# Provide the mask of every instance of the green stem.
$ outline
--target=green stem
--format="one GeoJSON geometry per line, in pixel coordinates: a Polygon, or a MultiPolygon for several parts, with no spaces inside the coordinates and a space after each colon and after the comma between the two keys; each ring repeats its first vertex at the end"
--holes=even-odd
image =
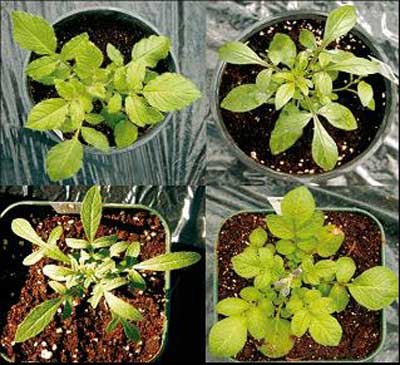
{"type": "Polygon", "coordinates": [[[283,304],[284,303],[281,303],[278,308],[277,311],[276,316],[275,314],[275,318],[280,318],[280,314],[283,304]]]}
{"type": "Polygon", "coordinates": [[[354,80],[353,79],[353,75],[351,75],[350,79],[348,84],[340,88],[333,89],[332,92],[344,91],[349,89],[349,87],[353,85],[358,83],[362,78],[361,76],[354,80]]]}

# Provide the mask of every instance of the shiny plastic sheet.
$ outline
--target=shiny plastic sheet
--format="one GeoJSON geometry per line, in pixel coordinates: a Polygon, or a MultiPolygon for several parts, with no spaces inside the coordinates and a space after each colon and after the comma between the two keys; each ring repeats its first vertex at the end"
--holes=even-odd
{"type": "MultiPolygon", "coordinates": [[[[284,14],[286,10],[311,9],[328,12],[344,3],[341,1],[212,1],[207,4],[207,75],[209,95],[212,95],[211,82],[217,62],[217,49],[223,44],[238,37],[244,30],[260,20],[273,16],[284,14]]],[[[276,179],[258,172],[242,163],[227,146],[228,142],[224,139],[209,110],[207,118],[207,153],[208,157],[207,172],[207,182],[213,184],[250,184],[258,185],[266,183],[275,183],[276,179]]],[[[351,171],[321,184],[340,185],[368,184],[373,185],[398,184],[398,96],[394,100],[397,105],[390,132],[382,145],[373,156],[351,171]]],[[[398,30],[399,24],[398,1],[356,1],[351,3],[357,6],[359,19],[359,23],[388,57],[392,69],[398,72],[398,30]]]]}
{"type": "MultiPolygon", "coordinates": [[[[206,307],[207,319],[206,328],[207,336],[215,318],[214,311],[213,291],[215,266],[215,247],[220,227],[225,219],[241,210],[272,209],[267,197],[281,197],[292,188],[291,184],[280,183],[273,186],[217,186],[211,187],[207,185],[206,192],[207,205],[206,210],[207,227],[206,244],[206,307]]],[[[373,214],[382,223],[385,233],[386,239],[385,254],[386,264],[397,273],[399,269],[398,222],[398,199],[391,188],[371,187],[332,187],[325,189],[318,187],[312,187],[311,189],[319,208],[339,207],[347,207],[363,209],[373,214]]],[[[383,349],[374,359],[374,362],[395,362],[399,360],[399,310],[398,303],[394,303],[391,307],[386,310],[387,334],[383,349]]],[[[213,361],[219,360],[207,353],[207,361],[213,361]]]]}
{"type": "MultiPolygon", "coordinates": [[[[23,128],[29,111],[22,99],[23,81],[23,65],[27,52],[19,47],[12,39],[12,28],[10,18],[11,11],[15,9],[26,11],[43,17],[51,22],[62,15],[72,10],[90,7],[114,7],[127,10],[137,14],[153,24],[161,33],[170,37],[173,49],[179,64],[180,72],[194,81],[204,94],[205,74],[205,11],[203,3],[162,1],[1,1],[1,118],[0,141],[0,184],[5,185],[47,185],[49,180],[44,170],[44,163],[47,151],[55,144],[46,134],[29,130],[23,128]]],[[[64,181],[65,184],[116,184],[120,185],[141,184],[200,184],[204,181],[206,144],[206,128],[203,122],[206,112],[206,97],[180,112],[175,113],[171,121],[149,142],[134,150],[113,155],[89,154],[85,156],[83,169],[74,178],[64,181]]]]}

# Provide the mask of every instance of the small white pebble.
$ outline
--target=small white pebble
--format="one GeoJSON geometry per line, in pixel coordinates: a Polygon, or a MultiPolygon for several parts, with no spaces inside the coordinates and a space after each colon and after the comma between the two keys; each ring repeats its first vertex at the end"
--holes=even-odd
{"type": "Polygon", "coordinates": [[[36,347],[38,346],[38,342],[34,342],[33,346],[36,347]]]}
{"type": "Polygon", "coordinates": [[[128,345],[123,348],[127,351],[129,351],[129,345],[128,345]]]}
{"type": "Polygon", "coordinates": [[[58,313],[62,313],[62,309],[60,308],[58,308],[57,311],[58,313]]]}
{"type": "Polygon", "coordinates": [[[55,344],[53,344],[52,349],[54,352],[57,348],[57,345],[55,344]]]}
{"type": "Polygon", "coordinates": [[[56,331],[56,333],[62,333],[63,332],[62,328],[57,328],[56,331]]]}
{"type": "Polygon", "coordinates": [[[47,350],[48,349],[43,349],[41,352],[41,358],[46,359],[44,360],[48,360],[52,358],[53,354],[52,352],[47,350]]]}
{"type": "Polygon", "coordinates": [[[48,344],[44,341],[42,341],[41,345],[44,347],[48,346],[46,345],[48,344]]]}
{"type": "Polygon", "coordinates": [[[66,334],[70,334],[71,332],[72,331],[68,330],[67,329],[66,334]]]}
{"type": "Polygon", "coordinates": [[[15,341],[12,341],[11,344],[11,346],[14,346],[15,345],[15,341]]]}

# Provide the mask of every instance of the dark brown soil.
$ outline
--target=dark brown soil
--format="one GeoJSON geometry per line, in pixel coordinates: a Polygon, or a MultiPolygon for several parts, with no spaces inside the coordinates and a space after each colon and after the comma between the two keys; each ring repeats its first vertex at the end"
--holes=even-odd
{"type": "MultiPolygon", "coordinates": [[[[341,343],[336,347],[328,347],[317,344],[308,333],[302,337],[297,339],[293,348],[283,360],[318,360],[353,359],[361,359],[366,357],[378,347],[381,336],[380,328],[381,324],[380,312],[369,311],[351,299],[345,311],[335,315],[342,326],[343,332],[341,343]]],[[[272,236],[265,224],[265,215],[260,213],[255,214],[243,213],[230,218],[226,221],[221,229],[217,248],[218,260],[218,300],[233,296],[238,296],[239,291],[246,286],[251,285],[251,281],[239,277],[233,270],[231,264],[231,258],[241,252],[246,247],[246,242],[251,231],[260,226],[267,230],[270,238],[272,236]]],[[[341,212],[326,212],[327,219],[325,223],[332,223],[341,228],[345,234],[345,240],[336,257],[349,256],[353,258],[357,266],[356,276],[370,267],[379,265],[381,261],[381,248],[382,244],[381,233],[377,224],[369,217],[359,213],[341,212]]],[[[235,357],[238,361],[272,361],[256,349],[262,343],[249,336],[246,344],[242,351],[235,357]]]]}
{"type": "MultiPolygon", "coordinates": [[[[124,55],[125,64],[131,60],[131,52],[133,45],[145,37],[149,36],[154,33],[138,25],[134,27],[129,23],[120,19],[116,19],[114,15],[94,15],[93,13],[79,14],[78,19],[64,21],[54,26],[58,42],[57,48],[57,52],[61,51],[63,45],[76,35],[87,32],[90,40],[100,48],[104,56],[104,60],[102,67],[106,66],[112,61],[107,57],[106,50],[107,43],[113,44],[124,55]]],[[[33,80],[29,79],[29,90],[32,98],[35,104],[45,99],[59,97],[54,86],[47,86],[33,80]]],[[[106,135],[111,146],[115,146],[115,141],[112,128],[104,123],[93,126],[84,122],[84,126],[92,127],[106,135]]],[[[169,70],[168,63],[169,58],[159,62],[154,70],[159,73],[167,72],[169,70]]],[[[152,126],[147,126],[143,128],[138,126],[139,133],[139,137],[145,134],[152,126]]],[[[94,112],[99,113],[101,110],[101,104],[94,105],[94,112]]],[[[32,55],[31,60],[37,58],[37,55],[32,55]]],[[[67,139],[70,135],[66,134],[67,139]]],[[[82,139],[82,143],[86,144],[82,139]]]]}
{"type": "MultiPolygon", "coordinates": [[[[223,121],[229,133],[239,148],[255,161],[267,167],[280,172],[302,175],[317,174],[324,172],[312,159],[311,150],[311,145],[313,133],[313,125],[312,120],[305,128],[302,136],[293,146],[283,153],[273,156],[269,147],[270,136],[280,112],[275,111],[275,106],[265,104],[247,113],[236,113],[220,108],[223,121]]],[[[343,165],[352,160],[367,149],[375,137],[382,123],[386,107],[386,88],[383,76],[377,75],[371,75],[364,80],[373,86],[376,106],[375,112],[361,106],[358,95],[345,91],[338,93],[339,98],[337,102],[346,106],[353,112],[358,124],[358,129],[354,131],[343,131],[332,126],[321,116],[321,121],[328,132],[338,145],[339,157],[336,167],[343,165]]],[[[301,29],[310,29],[319,40],[323,32],[325,20],[290,20],[270,26],[251,36],[248,40],[248,45],[259,54],[265,54],[265,51],[276,32],[286,33],[296,42],[298,51],[305,49],[297,41],[301,29]]],[[[264,67],[253,65],[235,65],[227,64],[223,71],[220,88],[220,102],[235,87],[241,84],[254,83],[257,75],[264,67]]],[[[356,56],[366,58],[370,55],[375,56],[362,40],[350,33],[338,41],[337,48],[353,52],[356,56]]],[[[341,72],[339,77],[334,83],[334,88],[343,87],[349,75],[341,72]]],[[[335,42],[327,48],[334,48],[335,42]]]]}
{"type": "MultiPolygon", "coordinates": [[[[111,318],[102,298],[99,307],[96,311],[85,300],[77,300],[74,304],[73,315],[68,319],[63,321],[59,312],[46,329],[39,335],[19,345],[13,342],[17,326],[36,305],[56,295],[47,284],[47,279],[42,272],[43,266],[53,260],[45,259],[30,267],[18,300],[8,312],[6,323],[0,338],[0,350],[15,361],[68,362],[148,362],[158,353],[161,347],[165,323],[166,299],[164,274],[159,272],[143,272],[147,285],[144,292],[136,289],[131,291],[125,287],[115,290],[115,294],[135,306],[143,314],[144,319],[137,323],[141,336],[141,341],[137,343],[128,342],[120,326],[110,334],[105,333],[105,328],[111,318]],[[44,349],[51,352],[51,358],[47,360],[43,358],[44,349]]],[[[136,213],[104,214],[97,236],[117,234],[119,239],[131,242],[137,240],[141,242],[140,260],[144,260],[165,252],[165,230],[159,218],[139,209],[136,213]]],[[[29,219],[40,236],[46,239],[52,228],[62,224],[65,232],[60,241],[60,248],[66,253],[70,249],[65,246],[64,239],[68,237],[83,238],[83,225],[77,216],[57,215],[43,219],[29,219]]]]}

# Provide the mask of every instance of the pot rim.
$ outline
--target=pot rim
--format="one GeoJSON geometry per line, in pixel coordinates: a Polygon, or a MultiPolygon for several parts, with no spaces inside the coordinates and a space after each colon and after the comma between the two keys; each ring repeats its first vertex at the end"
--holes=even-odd
{"type": "MultiPolygon", "coordinates": [[[[109,151],[105,152],[98,150],[91,146],[83,144],[84,152],[94,155],[110,155],[117,154],[133,150],[144,145],[155,136],[159,133],[172,118],[173,114],[172,112],[168,112],[165,116],[164,120],[149,128],[149,130],[132,144],[129,146],[122,148],[118,148],[115,146],[111,146],[109,151]]],[[[56,18],[51,24],[53,27],[58,23],[70,17],[87,12],[100,12],[107,11],[121,14],[137,20],[143,25],[151,30],[154,35],[161,35],[162,34],[156,26],[138,14],[126,9],[109,6],[90,6],[82,9],[74,9],[56,18]]],[[[33,52],[29,51],[25,59],[22,71],[23,87],[23,98],[26,102],[28,114],[35,105],[30,94],[28,87],[30,79],[25,72],[30,59],[33,52]]],[[[58,130],[50,130],[45,132],[51,140],[58,143],[64,141],[62,132],[58,130]]],[[[169,56],[171,57],[171,62],[174,68],[173,72],[180,73],[179,65],[172,47],[169,52],[169,56]]]]}
{"type": "MultiPolygon", "coordinates": [[[[340,176],[349,171],[372,156],[382,143],[390,131],[396,107],[396,100],[397,90],[393,82],[390,82],[387,78],[383,76],[386,89],[386,101],[385,110],[382,122],[374,138],[371,142],[367,149],[350,161],[332,170],[317,174],[292,174],[279,172],[257,162],[247,155],[236,143],[228,131],[222,118],[219,103],[219,90],[224,70],[228,62],[218,61],[212,78],[211,101],[211,110],[214,122],[215,122],[224,139],[229,142],[228,145],[233,153],[234,157],[238,158],[246,167],[270,177],[288,179],[302,183],[317,182],[317,183],[340,176]]],[[[234,41],[245,41],[257,32],[270,25],[289,19],[309,19],[329,16],[324,12],[316,10],[307,10],[302,9],[287,11],[284,16],[280,14],[262,19],[244,30],[234,41]]],[[[377,57],[388,65],[388,58],[379,45],[375,45],[371,36],[357,23],[351,31],[360,38],[377,57]]]]}
{"type": "MultiPolygon", "coordinates": [[[[82,202],[50,201],[44,201],[24,200],[12,204],[5,208],[0,214],[0,220],[4,218],[9,212],[18,207],[27,206],[27,208],[44,207],[51,207],[57,214],[79,214],[80,208],[82,202]]],[[[153,362],[159,359],[165,350],[166,344],[168,340],[169,324],[171,300],[171,278],[170,271],[165,271],[164,274],[165,283],[164,288],[166,301],[164,310],[165,316],[161,344],[159,350],[149,362],[153,362]]],[[[126,210],[133,209],[139,209],[146,210],[152,214],[156,215],[160,220],[164,229],[166,234],[165,243],[165,253],[171,252],[172,241],[171,240],[171,230],[165,218],[155,209],[141,204],[130,204],[108,203],[104,203],[101,207],[112,209],[122,209],[126,210]]],[[[2,354],[0,350],[0,359],[2,354]]]]}
{"type": "MultiPolygon", "coordinates": [[[[213,326],[218,320],[218,316],[215,310],[216,305],[218,301],[218,260],[217,249],[219,236],[223,226],[227,220],[237,215],[244,213],[256,214],[259,213],[267,214],[272,213],[276,213],[274,209],[270,208],[265,209],[246,209],[237,211],[229,215],[220,222],[216,237],[215,236],[213,251],[214,256],[212,260],[213,268],[213,277],[212,300],[213,309],[212,324],[213,326]]],[[[328,359],[324,360],[313,360],[301,361],[299,362],[312,363],[326,362],[331,363],[359,363],[370,362],[383,348],[386,340],[387,328],[385,310],[380,310],[380,340],[378,345],[374,351],[366,357],[362,359],[356,359],[332,360],[328,359]]],[[[378,226],[381,233],[381,238],[382,242],[381,247],[381,265],[385,266],[386,262],[385,255],[386,238],[384,229],[380,221],[371,213],[363,209],[350,207],[329,207],[319,207],[316,209],[326,212],[330,211],[343,212],[355,212],[363,214],[372,219],[378,226]]],[[[266,361],[239,361],[230,357],[224,359],[229,359],[230,362],[245,363],[269,363],[266,361]]],[[[289,361],[272,359],[275,363],[288,363],[289,361]]],[[[290,361],[296,363],[298,361],[290,361]]]]}

